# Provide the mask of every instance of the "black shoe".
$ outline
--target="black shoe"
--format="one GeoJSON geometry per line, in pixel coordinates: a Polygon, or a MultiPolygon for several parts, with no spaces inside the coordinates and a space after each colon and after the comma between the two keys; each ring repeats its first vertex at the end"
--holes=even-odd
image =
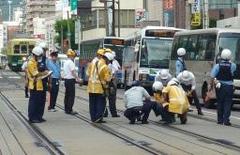
{"type": "Polygon", "coordinates": [[[39,120],[29,120],[30,123],[41,123],[41,121],[39,120]]]}
{"type": "Polygon", "coordinates": [[[42,118],[41,120],[40,118],[40,122],[46,122],[46,120],[42,118]]]}
{"type": "Polygon", "coordinates": [[[106,123],[106,121],[102,120],[98,120],[100,121],[96,121],[95,123],[106,123]]]}
{"type": "Polygon", "coordinates": [[[134,120],[130,120],[129,124],[135,124],[135,118],[134,120]]]}
{"type": "Polygon", "coordinates": [[[229,122],[224,123],[225,126],[229,126],[233,125],[229,122]]]}
{"type": "Polygon", "coordinates": [[[204,115],[201,110],[198,110],[198,115],[204,115]]]}
{"type": "Polygon", "coordinates": [[[142,124],[149,124],[149,122],[147,121],[142,121],[142,124]]]}
{"type": "Polygon", "coordinates": [[[28,94],[27,96],[26,94],[25,98],[29,98],[28,94]]]}
{"type": "Polygon", "coordinates": [[[223,122],[217,122],[217,124],[223,125],[223,122]]]}
{"type": "Polygon", "coordinates": [[[64,113],[71,115],[75,115],[79,113],[75,112],[71,111],[73,112],[66,112],[64,113]]]}
{"type": "Polygon", "coordinates": [[[112,117],[120,117],[120,115],[116,114],[117,115],[112,115],[112,117]]]}

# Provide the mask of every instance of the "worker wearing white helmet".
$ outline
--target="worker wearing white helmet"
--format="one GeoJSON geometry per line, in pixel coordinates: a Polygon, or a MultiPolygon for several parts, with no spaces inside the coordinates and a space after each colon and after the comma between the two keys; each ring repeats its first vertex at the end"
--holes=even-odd
{"type": "Polygon", "coordinates": [[[44,90],[43,81],[42,79],[45,77],[49,76],[51,72],[44,71],[39,71],[38,66],[38,62],[41,62],[42,58],[43,51],[41,47],[34,47],[32,51],[33,57],[28,61],[27,68],[29,82],[29,86],[28,86],[30,93],[29,104],[28,109],[28,113],[29,121],[33,123],[40,123],[45,121],[46,120],[42,118],[43,116],[46,99],[46,91],[44,90]]]}
{"type": "MultiPolygon", "coordinates": [[[[112,116],[113,117],[119,117],[121,116],[117,114],[116,106],[116,102],[117,88],[118,81],[117,76],[118,71],[121,69],[120,65],[116,59],[116,53],[113,51],[111,51],[111,55],[112,54],[114,59],[113,59],[111,63],[109,63],[108,67],[110,68],[112,76],[112,78],[109,84],[109,94],[108,98],[109,102],[108,101],[109,105],[109,109],[112,116]]],[[[106,109],[104,116],[105,117],[109,116],[108,115],[108,110],[106,109]]]]}
{"type": "Polygon", "coordinates": [[[99,123],[103,123],[103,117],[106,106],[106,97],[108,94],[107,90],[108,88],[108,84],[110,81],[112,77],[111,76],[111,72],[108,66],[108,65],[114,58],[114,57],[110,52],[106,52],[100,59],[95,62],[92,62],[89,66],[87,72],[88,78],[89,76],[88,83],[88,88],[87,88],[89,95],[89,108],[91,120],[93,122],[99,123]]]}
{"type": "Polygon", "coordinates": [[[232,56],[231,55],[231,51],[228,49],[223,49],[221,53],[221,61],[212,68],[211,75],[212,79],[211,86],[213,89],[214,81],[218,81],[218,87],[216,88],[217,104],[218,102],[217,108],[218,118],[217,123],[219,124],[223,124],[229,126],[231,125],[230,120],[231,111],[233,94],[233,83],[234,73],[236,70],[236,64],[235,64],[230,61],[232,56]]]}
{"type": "Polygon", "coordinates": [[[203,115],[199,101],[196,91],[196,82],[194,74],[191,72],[186,70],[182,72],[177,76],[177,78],[179,81],[182,87],[186,93],[188,97],[188,99],[191,104],[192,100],[194,100],[194,103],[198,111],[198,115],[203,115]]]}
{"type": "Polygon", "coordinates": [[[172,75],[168,72],[170,71],[166,69],[163,69],[156,75],[155,80],[156,81],[158,81],[162,82],[163,86],[166,86],[168,82],[172,79],[172,75]]]}
{"type": "Polygon", "coordinates": [[[186,50],[183,48],[179,48],[177,51],[178,59],[177,57],[176,66],[176,76],[181,72],[185,70],[186,70],[186,65],[184,59],[185,54],[186,56],[186,50]]]}

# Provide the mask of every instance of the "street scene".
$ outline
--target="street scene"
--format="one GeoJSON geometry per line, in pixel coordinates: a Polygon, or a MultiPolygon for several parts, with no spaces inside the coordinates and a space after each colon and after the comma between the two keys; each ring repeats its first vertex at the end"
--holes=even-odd
{"type": "Polygon", "coordinates": [[[151,0],[44,0],[40,1],[32,0],[0,0],[0,155],[59,155],[89,155],[96,154],[105,155],[140,154],[169,155],[201,154],[214,155],[222,154],[231,155],[240,154],[240,29],[240,0],[151,0]]]}

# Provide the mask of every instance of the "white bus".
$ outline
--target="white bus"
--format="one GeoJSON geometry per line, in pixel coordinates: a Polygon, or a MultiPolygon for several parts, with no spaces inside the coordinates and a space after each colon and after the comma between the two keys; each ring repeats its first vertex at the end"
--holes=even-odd
{"type": "Polygon", "coordinates": [[[144,87],[148,88],[152,87],[152,82],[153,84],[156,74],[162,69],[169,69],[170,55],[171,52],[173,39],[175,32],[181,31],[183,29],[179,29],[171,27],[147,26],[126,39],[125,44],[126,44],[125,49],[123,55],[123,65],[122,65],[124,77],[124,85],[127,87],[131,85],[132,81],[139,80],[144,87]]]}
{"type": "Polygon", "coordinates": [[[206,96],[208,90],[208,86],[210,78],[210,73],[212,68],[214,64],[218,62],[219,57],[222,50],[226,48],[232,50],[232,61],[237,64],[237,70],[235,74],[234,81],[235,88],[234,97],[236,99],[240,97],[240,55],[240,29],[221,29],[216,28],[212,29],[192,30],[181,32],[175,34],[172,52],[171,57],[170,69],[175,75],[175,64],[177,57],[177,49],[182,47],[186,49],[185,62],[188,70],[192,71],[195,75],[197,83],[197,91],[199,95],[201,94],[204,103],[205,103],[206,107],[211,107],[215,100],[210,100],[209,102],[205,102],[206,96]]]}

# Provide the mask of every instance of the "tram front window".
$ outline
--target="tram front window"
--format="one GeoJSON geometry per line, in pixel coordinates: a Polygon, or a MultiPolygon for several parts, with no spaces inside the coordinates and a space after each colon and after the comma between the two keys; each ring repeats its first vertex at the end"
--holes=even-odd
{"type": "Polygon", "coordinates": [[[143,42],[141,49],[141,53],[140,64],[141,67],[156,68],[169,68],[169,58],[171,50],[172,44],[172,39],[157,39],[154,38],[150,39],[144,39],[143,42]]]}

